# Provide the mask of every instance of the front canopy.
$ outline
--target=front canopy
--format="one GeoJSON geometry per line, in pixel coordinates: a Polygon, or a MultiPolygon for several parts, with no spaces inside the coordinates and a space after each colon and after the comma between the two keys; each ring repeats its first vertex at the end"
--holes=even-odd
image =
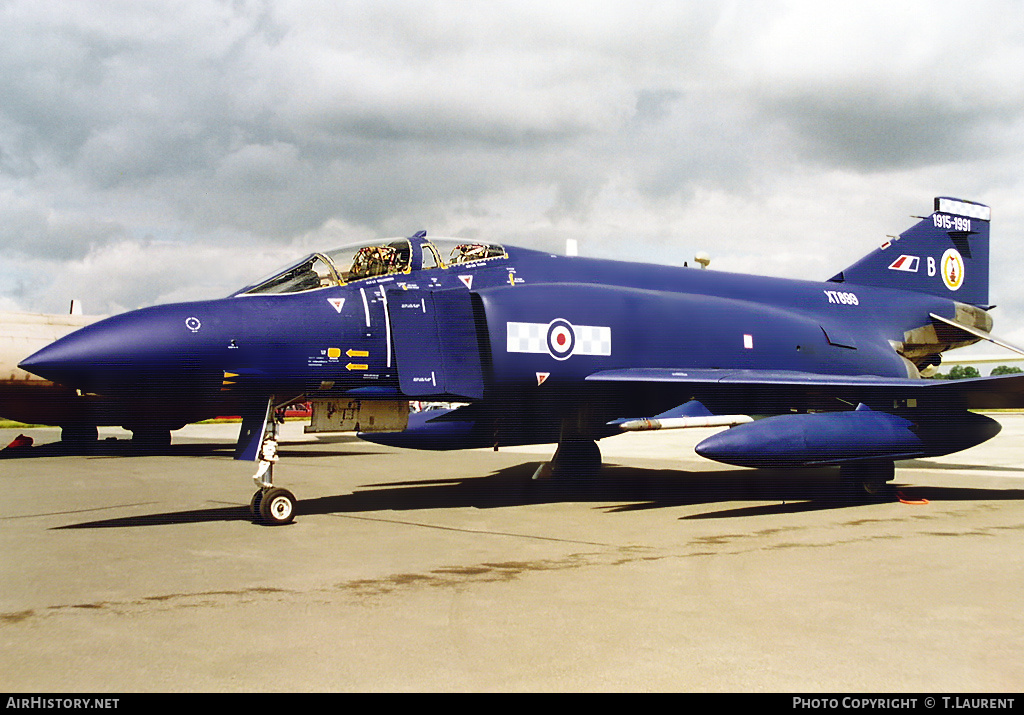
{"type": "Polygon", "coordinates": [[[375,242],[353,244],[329,251],[310,254],[299,261],[235,292],[232,296],[294,293],[343,285],[360,280],[397,274],[407,274],[413,270],[441,268],[491,259],[508,257],[501,245],[447,238],[427,240],[424,235],[418,234],[411,238],[385,239],[375,242]]]}

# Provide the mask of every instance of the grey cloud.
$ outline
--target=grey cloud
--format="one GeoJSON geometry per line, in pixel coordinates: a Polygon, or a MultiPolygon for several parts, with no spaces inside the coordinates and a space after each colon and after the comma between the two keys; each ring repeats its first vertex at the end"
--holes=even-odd
{"type": "Polygon", "coordinates": [[[1001,126],[1024,118],[1024,86],[1019,81],[1019,69],[1024,59],[1024,33],[1013,3],[989,2],[972,5],[923,3],[797,7],[770,20],[737,55],[748,71],[744,76],[747,99],[758,113],[790,130],[799,159],[864,173],[913,169],[993,157],[1018,143],[993,138],[1001,126]]]}
{"type": "Polygon", "coordinates": [[[0,244],[7,255],[34,256],[44,256],[51,260],[83,258],[96,247],[105,245],[123,235],[123,227],[115,222],[99,220],[87,214],[75,215],[57,212],[47,208],[11,200],[9,196],[0,209],[0,244]]]}
{"type": "MultiPolygon", "coordinates": [[[[864,172],[912,168],[987,158],[1004,148],[992,141],[990,128],[997,117],[985,111],[952,108],[942,103],[924,99],[915,102],[887,101],[880,97],[852,94],[831,100],[807,95],[776,100],[765,106],[768,112],[792,129],[799,141],[797,146],[804,155],[819,163],[839,164],[864,172]]],[[[1019,117],[1024,117],[1024,104],[1017,111],[1019,117]]]]}
{"type": "MultiPolygon", "coordinates": [[[[816,4],[658,3],[517,3],[506,6],[459,2],[375,2],[264,2],[252,1],[147,5],[134,2],[52,6],[29,2],[0,3],[6,33],[0,56],[0,195],[0,257],[11,262],[42,253],[77,261],[112,260],[112,247],[148,234],[183,245],[279,247],[340,233],[396,234],[443,226],[558,246],[570,232],[613,256],[625,228],[652,241],[669,240],[708,197],[748,207],[793,192],[807,205],[823,177],[848,174],[855,189],[876,191],[880,173],[930,198],[935,182],[1013,197],[1020,182],[1022,90],[1008,77],[1024,46],[1019,16],[998,5],[971,6],[978,18],[958,29],[968,48],[949,44],[958,34],[933,20],[919,27],[918,11],[941,15],[929,4],[873,16],[871,7],[828,14],[816,4]],[[969,182],[962,166],[969,161],[978,177],[969,182]]],[[[186,284],[205,285],[208,279],[183,269],[173,285],[140,292],[106,288],[111,306],[188,294],[186,284]]],[[[749,225],[716,218],[716,238],[736,254],[757,250],[749,225]]],[[[117,281],[156,281],[134,264],[117,281]]],[[[82,267],[76,281],[94,276],[82,267]]]]}

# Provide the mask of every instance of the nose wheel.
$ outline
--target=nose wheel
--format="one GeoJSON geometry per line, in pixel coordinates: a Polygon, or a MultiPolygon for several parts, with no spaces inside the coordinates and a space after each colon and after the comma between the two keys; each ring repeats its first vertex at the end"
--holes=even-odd
{"type": "Polygon", "coordinates": [[[254,519],[266,525],[283,525],[291,523],[294,519],[295,513],[296,500],[294,496],[289,490],[277,487],[266,489],[261,488],[255,492],[250,503],[250,512],[254,519]]]}
{"type": "Polygon", "coordinates": [[[294,519],[296,508],[296,499],[290,491],[273,485],[273,466],[278,461],[277,450],[277,430],[275,421],[265,436],[259,453],[259,468],[253,478],[259,488],[254,494],[249,505],[251,516],[258,522],[272,526],[290,524],[294,519]]]}

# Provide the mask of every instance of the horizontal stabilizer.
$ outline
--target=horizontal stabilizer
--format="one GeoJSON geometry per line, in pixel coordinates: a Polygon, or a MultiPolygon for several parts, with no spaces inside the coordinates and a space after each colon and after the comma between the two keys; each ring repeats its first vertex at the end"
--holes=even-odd
{"type": "Polygon", "coordinates": [[[980,338],[1024,356],[1024,349],[1015,346],[991,335],[991,334],[981,329],[963,324],[951,319],[943,317],[934,313],[929,313],[931,318],[975,337],[980,338]]]}

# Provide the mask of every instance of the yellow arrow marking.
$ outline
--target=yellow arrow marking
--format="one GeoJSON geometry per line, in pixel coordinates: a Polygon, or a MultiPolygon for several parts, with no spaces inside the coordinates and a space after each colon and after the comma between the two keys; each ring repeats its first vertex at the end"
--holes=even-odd
{"type": "Polygon", "coordinates": [[[346,355],[351,358],[354,357],[369,357],[369,351],[361,350],[350,349],[346,351],[346,355]]]}
{"type": "Polygon", "coordinates": [[[365,364],[356,364],[350,363],[345,366],[349,371],[356,370],[367,370],[369,365],[365,364]]]}

